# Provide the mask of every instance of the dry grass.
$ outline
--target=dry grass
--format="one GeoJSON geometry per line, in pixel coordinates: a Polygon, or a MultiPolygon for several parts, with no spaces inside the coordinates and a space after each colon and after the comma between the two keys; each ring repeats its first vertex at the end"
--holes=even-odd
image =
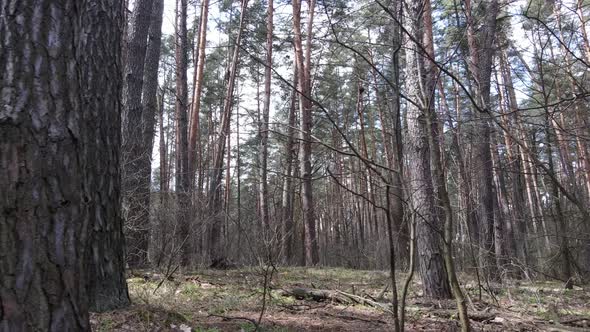
{"type": "MultiPolygon", "coordinates": [[[[150,274],[150,278],[136,277],[128,279],[130,293],[134,304],[128,309],[92,315],[91,320],[94,331],[253,331],[262,306],[262,269],[251,268],[225,271],[204,270],[167,280],[156,290],[162,278],[150,274]]],[[[258,331],[392,331],[390,315],[381,310],[361,305],[344,306],[340,304],[302,300],[281,296],[281,289],[300,287],[340,290],[362,296],[375,298],[382,292],[389,279],[388,273],[381,271],[363,271],[335,268],[282,268],[274,276],[265,314],[258,331]]],[[[532,331],[545,330],[582,331],[590,327],[590,295],[585,289],[563,290],[559,284],[548,282],[503,285],[495,296],[497,304],[491,296],[484,294],[481,302],[477,300],[477,289],[469,282],[465,284],[472,301],[470,308],[474,330],[491,331],[532,331]]],[[[430,301],[421,297],[419,284],[415,283],[410,294],[407,310],[407,329],[426,331],[454,331],[458,327],[453,301],[430,301]]],[[[391,297],[391,292],[385,292],[385,300],[391,297]]],[[[405,276],[401,275],[397,277],[400,284],[405,276]]]]}

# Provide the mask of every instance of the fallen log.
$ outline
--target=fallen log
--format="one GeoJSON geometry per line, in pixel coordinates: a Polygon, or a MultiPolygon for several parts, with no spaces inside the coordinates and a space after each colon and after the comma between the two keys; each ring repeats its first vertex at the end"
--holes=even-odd
{"type": "Polygon", "coordinates": [[[309,299],[319,302],[327,301],[331,301],[336,303],[348,305],[355,304],[365,305],[383,310],[391,313],[391,309],[390,304],[377,302],[371,299],[337,290],[326,290],[302,288],[296,288],[289,290],[283,290],[282,296],[293,297],[300,300],[309,299]]]}
{"type": "Polygon", "coordinates": [[[294,288],[290,290],[283,290],[281,295],[287,297],[293,297],[299,300],[312,300],[318,302],[331,301],[344,304],[352,304],[352,301],[347,298],[340,295],[338,291],[326,290],[303,288],[294,288]]]}

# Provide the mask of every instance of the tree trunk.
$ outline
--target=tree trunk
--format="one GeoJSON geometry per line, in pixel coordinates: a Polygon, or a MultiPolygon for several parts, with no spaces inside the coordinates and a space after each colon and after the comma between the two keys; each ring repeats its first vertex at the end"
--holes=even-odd
{"type": "MultiPolygon", "coordinates": [[[[195,164],[202,159],[202,150],[200,144],[201,140],[199,132],[200,122],[200,107],[203,84],[203,78],[205,62],[206,48],[206,42],[209,6],[209,0],[203,0],[201,7],[201,13],[199,33],[198,44],[198,60],[195,75],[195,79],[192,103],[192,110],[191,114],[192,118],[190,129],[189,146],[189,154],[188,158],[189,168],[189,174],[191,185],[194,185],[195,168],[195,164]]],[[[201,175],[198,180],[197,192],[201,192],[203,181],[201,175]]]]}
{"type": "Polygon", "coordinates": [[[407,107],[408,135],[407,153],[409,161],[410,185],[412,213],[416,214],[416,227],[419,269],[423,284],[424,296],[439,299],[452,297],[444,264],[441,240],[443,229],[435,203],[435,195],[431,171],[430,150],[437,148],[429,145],[428,119],[430,115],[428,109],[429,100],[424,97],[433,95],[432,91],[423,91],[420,83],[428,79],[420,45],[424,37],[423,14],[424,1],[415,1],[410,5],[411,14],[408,18],[406,29],[413,40],[408,42],[408,50],[406,54],[407,72],[406,71],[408,85],[407,94],[415,103],[409,103],[407,107]]]}
{"type": "Polygon", "coordinates": [[[285,257],[286,264],[292,264],[294,255],[293,250],[294,229],[293,206],[293,166],[296,159],[295,129],[296,121],[296,110],[298,78],[298,71],[296,61],[294,61],[293,88],[291,95],[290,105],[288,119],[288,129],[287,127],[288,136],[286,145],[285,170],[285,176],[283,185],[282,200],[283,238],[283,250],[285,257]]]}
{"type": "Polygon", "coordinates": [[[188,62],[187,17],[187,0],[177,0],[176,5],[176,46],[175,50],[176,68],[176,100],[175,104],[176,120],[176,192],[178,200],[177,222],[178,232],[176,239],[179,246],[182,246],[181,255],[181,265],[185,266],[189,265],[190,243],[191,243],[189,235],[190,224],[189,213],[190,202],[188,192],[190,188],[188,166],[188,121],[187,117],[188,105],[187,68],[188,62]]]}
{"type": "MultiPolygon", "coordinates": [[[[175,101],[176,123],[176,190],[178,194],[184,194],[189,185],[187,176],[188,152],[188,148],[187,131],[188,127],[187,112],[188,94],[187,87],[187,51],[188,47],[187,38],[187,0],[176,0],[176,41],[175,45],[176,73],[176,97],[175,101]]],[[[180,206],[181,210],[187,206],[180,206]]]]}
{"type": "Polygon", "coordinates": [[[91,3],[75,1],[22,1],[14,8],[6,1],[0,1],[0,7],[23,20],[0,20],[0,33],[3,37],[0,52],[1,65],[0,92],[5,103],[0,113],[0,206],[0,322],[1,331],[89,331],[88,309],[111,305],[119,307],[129,303],[124,276],[124,255],[121,212],[119,204],[120,192],[119,172],[120,124],[121,53],[124,11],[122,2],[105,0],[91,3]]]}
{"type": "MultiPolygon", "coordinates": [[[[267,17],[267,31],[265,68],[264,97],[262,115],[259,124],[259,130],[260,144],[258,153],[259,161],[259,191],[260,217],[262,222],[265,241],[271,240],[268,237],[271,233],[269,218],[268,199],[269,199],[268,192],[267,164],[268,154],[268,135],[271,89],[272,58],[273,26],[273,0],[268,0],[267,17]]],[[[281,229],[276,227],[272,234],[275,234],[281,229]]]]}
{"type": "MultiPolygon", "coordinates": [[[[142,169],[144,173],[141,178],[141,181],[147,181],[142,185],[149,189],[151,177],[151,159],[156,121],[156,114],[159,110],[158,97],[158,75],[160,59],[161,41],[161,30],[163,18],[164,0],[153,0],[153,6],[148,37],[148,42],[145,59],[142,99],[143,113],[142,111],[143,141],[143,146],[147,152],[142,155],[142,169]]],[[[149,207],[149,199],[145,205],[149,207]]]]}
{"type": "Polygon", "coordinates": [[[312,29],[315,6],[315,0],[309,0],[309,7],[307,27],[307,33],[305,58],[303,52],[301,26],[301,0],[293,0],[293,20],[295,35],[294,41],[298,73],[299,86],[301,92],[299,96],[300,120],[300,170],[302,181],[302,203],[304,230],[304,239],[305,265],[312,266],[319,263],[319,251],[316,236],[316,223],[313,203],[311,155],[312,103],[311,100],[311,47],[312,29]]]}
{"type": "MultiPolygon", "coordinates": [[[[555,184],[552,184],[551,189],[552,196],[552,201],[555,208],[555,213],[556,233],[558,240],[560,257],[563,261],[562,269],[562,275],[566,281],[565,288],[568,289],[573,289],[572,257],[569,249],[568,232],[568,228],[563,214],[559,190],[555,184]]],[[[547,143],[548,166],[551,171],[554,172],[554,168],[552,142],[552,137],[549,112],[546,109],[546,116],[545,131],[547,143]]]]}
{"type": "MultiPolygon", "coordinates": [[[[518,148],[514,143],[510,136],[505,132],[503,132],[504,141],[506,146],[508,160],[512,181],[512,220],[507,223],[512,225],[512,235],[509,240],[513,242],[516,249],[516,257],[520,260],[520,264],[528,265],[528,251],[525,238],[526,228],[525,224],[526,218],[526,214],[524,196],[522,181],[522,162],[518,148]]],[[[513,119],[516,117],[516,111],[518,106],[511,75],[511,70],[508,61],[506,50],[502,50],[499,57],[502,85],[498,87],[500,90],[500,95],[502,98],[504,89],[507,91],[507,101],[509,113],[513,119]]],[[[501,118],[507,128],[511,128],[509,117],[507,114],[503,114],[501,118]]]]}
{"type": "Polygon", "coordinates": [[[453,240],[453,226],[454,218],[449,196],[446,186],[446,178],[441,151],[442,149],[440,129],[434,103],[436,84],[436,68],[434,62],[435,57],[433,32],[432,11],[430,0],[426,0],[424,6],[424,47],[431,61],[426,61],[424,66],[426,79],[424,80],[425,96],[428,96],[427,103],[426,126],[430,148],[430,155],[431,169],[433,177],[433,182],[437,198],[436,205],[441,207],[439,216],[443,221],[443,254],[445,267],[448,277],[449,284],[457,304],[462,330],[464,332],[470,331],[470,325],[466,305],[466,300],[460,286],[455,269],[452,244],[453,240]]]}
{"type": "Polygon", "coordinates": [[[90,245],[86,250],[87,263],[86,277],[90,309],[94,311],[106,311],[124,307],[130,304],[125,273],[125,243],[121,210],[121,173],[120,169],[121,131],[121,113],[123,106],[117,100],[120,96],[123,79],[121,68],[121,58],[122,32],[124,28],[123,14],[124,10],[118,1],[102,1],[100,6],[91,0],[80,22],[87,22],[92,26],[84,31],[88,36],[97,36],[80,49],[80,54],[77,61],[84,67],[88,76],[84,87],[83,112],[88,115],[86,130],[90,147],[85,150],[86,166],[90,181],[84,187],[89,190],[90,218],[90,245]]]}
{"type": "MultiPolygon", "coordinates": [[[[477,162],[474,166],[477,172],[479,198],[480,202],[479,209],[479,229],[483,233],[480,239],[480,254],[481,266],[485,277],[489,280],[497,280],[500,276],[496,262],[494,242],[495,207],[491,150],[491,124],[487,114],[478,113],[477,117],[479,121],[479,134],[480,140],[477,144],[477,162]]],[[[498,1],[480,2],[480,6],[486,6],[483,26],[476,36],[475,25],[471,5],[471,0],[465,0],[465,11],[467,18],[467,35],[470,56],[468,68],[475,82],[475,95],[479,108],[485,110],[491,107],[490,98],[491,75],[496,25],[496,17],[498,13],[498,1]]]]}
{"type": "Polygon", "coordinates": [[[209,234],[209,252],[210,260],[214,263],[225,259],[226,253],[223,247],[221,236],[223,218],[219,215],[222,211],[222,198],[221,194],[222,190],[221,185],[223,174],[223,162],[226,143],[230,133],[230,123],[233,104],[233,97],[235,84],[238,68],[242,35],[248,0],[242,0],[239,26],[229,71],[229,75],[223,109],[220,132],[214,151],[214,161],[209,190],[209,197],[210,215],[213,219],[211,228],[209,234]]]}
{"type": "Polygon", "coordinates": [[[165,95],[163,93],[158,95],[159,134],[159,142],[160,164],[160,193],[162,201],[165,194],[166,195],[169,190],[168,185],[168,179],[169,175],[168,170],[168,151],[167,147],[166,134],[164,130],[164,99],[165,95]]]}
{"type": "MultiPolygon", "coordinates": [[[[399,90],[392,91],[388,96],[389,104],[390,102],[387,115],[382,101],[381,92],[378,88],[377,74],[374,70],[373,74],[375,95],[376,95],[376,105],[379,115],[379,119],[382,125],[381,132],[381,138],[387,162],[387,166],[392,170],[388,176],[390,183],[388,190],[389,195],[386,199],[388,206],[387,213],[392,215],[385,220],[391,220],[395,241],[397,259],[399,268],[404,269],[408,266],[409,260],[409,250],[407,229],[404,225],[403,188],[402,180],[403,165],[401,161],[403,160],[401,141],[401,136],[400,101],[399,90]],[[388,128],[392,128],[391,132],[388,128]]],[[[392,81],[399,87],[399,54],[395,52],[393,60],[392,81]]],[[[394,37],[394,44],[399,46],[401,42],[401,38],[399,28],[392,33],[398,37],[394,37]]],[[[394,8],[394,13],[399,13],[399,8],[394,8]]],[[[401,0],[397,2],[401,4],[401,0]]],[[[376,68],[374,64],[371,65],[376,68]]]]}
{"type": "Polygon", "coordinates": [[[151,226],[149,215],[150,211],[151,181],[151,166],[153,145],[156,120],[156,112],[159,106],[158,101],[158,73],[160,56],[161,40],[161,31],[163,11],[163,0],[154,0],[148,37],[148,42],[145,59],[142,99],[142,118],[141,122],[142,130],[142,148],[143,152],[140,156],[140,162],[138,184],[144,194],[137,198],[142,200],[140,204],[144,210],[145,217],[147,221],[144,225],[138,225],[139,229],[133,233],[143,249],[147,250],[149,246],[148,239],[151,226]]]}
{"type": "Polygon", "coordinates": [[[473,210],[475,210],[473,201],[470,177],[466,168],[466,160],[462,149],[461,132],[462,132],[461,119],[461,106],[458,85],[454,83],[454,104],[456,111],[456,119],[453,121],[446,99],[446,95],[441,80],[438,81],[439,93],[441,96],[441,104],[447,115],[447,123],[452,132],[452,140],[451,147],[454,151],[459,175],[458,186],[458,197],[460,209],[463,210],[464,225],[466,230],[465,234],[467,238],[468,245],[466,250],[476,275],[479,273],[478,268],[479,264],[474,253],[478,242],[477,217],[473,210]],[[456,127],[454,123],[457,123],[456,127]]]}
{"type": "Polygon", "coordinates": [[[144,81],[144,69],[150,21],[152,14],[153,0],[136,0],[128,31],[127,53],[125,55],[125,69],[123,91],[123,106],[122,166],[123,206],[126,212],[128,251],[127,259],[130,267],[141,267],[148,263],[147,255],[149,232],[149,204],[149,188],[149,174],[147,181],[141,178],[146,175],[142,167],[142,159],[150,157],[151,151],[147,151],[143,146],[142,117],[142,93],[144,81]]]}

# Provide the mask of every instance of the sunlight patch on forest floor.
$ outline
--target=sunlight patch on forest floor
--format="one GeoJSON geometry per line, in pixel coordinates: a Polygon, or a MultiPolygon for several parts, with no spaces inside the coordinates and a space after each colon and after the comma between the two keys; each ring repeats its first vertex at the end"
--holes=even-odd
{"type": "MultiPolygon", "coordinates": [[[[94,331],[254,331],[262,306],[264,272],[262,267],[222,271],[218,270],[204,270],[164,280],[164,276],[149,272],[138,274],[128,279],[130,295],[134,304],[130,308],[99,314],[92,314],[91,321],[94,331]]],[[[298,288],[339,291],[377,301],[387,307],[391,294],[390,288],[383,292],[389,281],[389,273],[382,271],[366,271],[337,268],[281,268],[273,277],[260,331],[392,331],[391,316],[386,310],[356,303],[350,304],[336,303],[329,301],[318,302],[308,298],[304,299],[284,296],[286,291],[298,288]]],[[[584,289],[565,290],[558,282],[538,282],[534,283],[518,282],[496,287],[495,300],[484,292],[479,302],[476,284],[464,276],[470,298],[469,313],[475,330],[488,331],[582,331],[590,327],[590,293],[584,289]]],[[[415,280],[408,297],[406,330],[437,331],[454,331],[458,325],[454,301],[432,301],[421,297],[419,283],[415,280]]],[[[406,275],[398,274],[397,279],[400,287],[406,275]]]]}

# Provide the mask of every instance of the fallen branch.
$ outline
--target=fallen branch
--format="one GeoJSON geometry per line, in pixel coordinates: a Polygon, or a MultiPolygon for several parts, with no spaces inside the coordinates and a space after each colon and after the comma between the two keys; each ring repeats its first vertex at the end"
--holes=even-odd
{"type": "Polygon", "coordinates": [[[372,307],[381,309],[387,312],[391,313],[392,311],[390,307],[390,304],[380,303],[367,298],[362,297],[357,295],[349,294],[341,291],[337,291],[338,293],[351,299],[357,303],[363,305],[367,305],[372,307]]]}
{"type": "Polygon", "coordinates": [[[577,318],[573,318],[565,320],[560,321],[560,324],[568,325],[570,324],[574,324],[582,321],[586,321],[590,322],[590,317],[575,317],[577,318]]]}
{"type": "Polygon", "coordinates": [[[391,313],[391,309],[389,304],[381,303],[358,295],[352,294],[337,290],[325,290],[302,288],[293,288],[295,289],[283,291],[282,296],[290,296],[300,300],[307,299],[311,299],[318,302],[327,301],[343,304],[359,304],[381,309],[387,312],[391,313]]]}
{"type": "Polygon", "coordinates": [[[177,265],[173,270],[168,269],[168,270],[164,278],[163,277],[154,290],[153,293],[155,295],[157,291],[162,285],[166,280],[173,280],[173,277],[172,277],[176,271],[177,271],[180,266],[181,265],[177,265]]]}
{"type": "Polygon", "coordinates": [[[214,314],[209,314],[208,317],[214,317],[221,318],[225,320],[243,320],[248,321],[254,325],[254,326],[258,327],[256,320],[245,317],[235,316],[226,316],[214,314]]]}
{"type": "Polygon", "coordinates": [[[387,291],[389,287],[389,284],[386,284],[383,290],[377,295],[376,300],[379,301],[383,300],[385,296],[385,294],[387,291]]]}

